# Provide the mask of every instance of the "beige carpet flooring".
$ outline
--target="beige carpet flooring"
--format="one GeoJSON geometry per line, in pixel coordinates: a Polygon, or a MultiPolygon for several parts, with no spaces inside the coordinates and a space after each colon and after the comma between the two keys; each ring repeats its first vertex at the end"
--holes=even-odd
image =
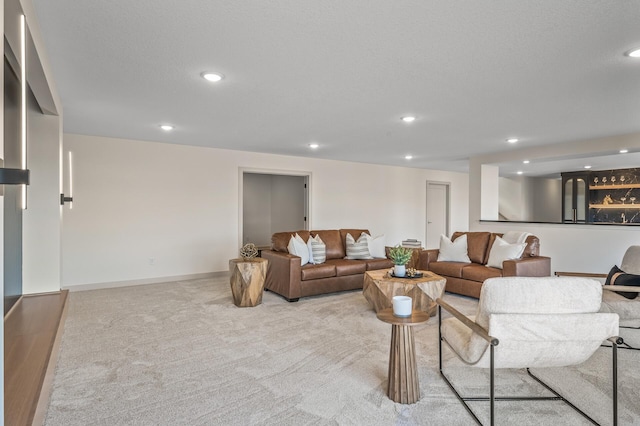
{"type": "MultiPolygon", "coordinates": [[[[45,425],[445,425],[470,425],[475,424],[437,373],[437,317],[414,329],[422,399],[413,405],[396,404],[386,397],[386,386],[391,326],[378,320],[360,291],[307,298],[291,304],[271,293],[264,293],[263,304],[253,308],[238,308],[233,305],[227,278],[219,278],[70,293],[67,317],[45,425]]],[[[589,361],[575,368],[535,370],[543,379],[574,396],[572,401],[603,424],[611,424],[610,349],[601,348],[589,361]]],[[[561,402],[498,402],[498,425],[584,425],[589,423],[561,402]]],[[[619,351],[620,425],[640,425],[640,351],[619,351]]],[[[487,371],[463,366],[446,350],[447,366],[454,382],[471,394],[488,393],[487,371]]],[[[522,370],[505,370],[497,375],[497,395],[545,394],[522,370]]],[[[469,315],[475,311],[476,300],[447,294],[446,300],[469,315]]],[[[473,403],[483,422],[488,422],[488,403],[473,403]]]]}

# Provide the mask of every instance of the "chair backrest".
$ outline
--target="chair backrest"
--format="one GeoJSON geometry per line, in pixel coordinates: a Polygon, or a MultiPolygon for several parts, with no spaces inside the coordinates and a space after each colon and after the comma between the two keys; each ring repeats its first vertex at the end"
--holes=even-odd
{"type": "MultiPolygon", "coordinates": [[[[546,367],[572,365],[586,361],[605,339],[618,334],[618,314],[598,313],[602,299],[602,284],[595,280],[578,277],[505,277],[486,279],[482,288],[476,318],[476,322],[488,330],[490,335],[499,339],[499,344],[496,348],[496,368],[546,367]]],[[[486,342],[474,334],[469,345],[486,347],[486,342]]],[[[476,365],[486,367],[490,361],[486,350],[476,365]]]]}
{"type": "Polygon", "coordinates": [[[625,253],[622,260],[620,267],[624,272],[629,274],[640,275],[640,246],[636,245],[629,247],[625,253]]]}

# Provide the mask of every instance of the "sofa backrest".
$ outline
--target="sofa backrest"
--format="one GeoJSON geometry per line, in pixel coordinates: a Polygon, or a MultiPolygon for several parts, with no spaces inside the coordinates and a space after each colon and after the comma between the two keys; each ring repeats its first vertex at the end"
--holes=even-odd
{"type": "Polygon", "coordinates": [[[452,236],[452,241],[453,241],[460,236],[465,234],[467,235],[468,253],[469,259],[474,263],[485,264],[489,254],[488,245],[491,234],[488,232],[455,232],[452,236]]]}
{"type": "Polygon", "coordinates": [[[341,239],[340,232],[337,230],[313,230],[310,235],[314,236],[319,235],[322,240],[326,246],[326,259],[340,259],[346,257],[345,247],[341,239]]]}
{"type": "Polygon", "coordinates": [[[326,259],[343,259],[346,255],[346,235],[349,233],[357,240],[363,232],[369,234],[369,231],[365,229],[342,229],[340,230],[315,230],[309,231],[305,230],[273,233],[272,238],[272,243],[271,247],[273,251],[288,253],[288,245],[291,237],[297,233],[306,243],[310,236],[319,235],[326,246],[326,259]]]}
{"type": "Polygon", "coordinates": [[[309,231],[305,230],[301,230],[299,231],[293,231],[273,233],[271,241],[271,247],[273,251],[288,253],[288,249],[287,248],[291,237],[297,233],[306,243],[309,238],[309,231]]]}
{"type": "MultiPolygon", "coordinates": [[[[503,233],[475,232],[455,232],[452,236],[452,241],[462,235],[466,234],[468,242],[468,254],[471,261],[475,263],[486,264],[490,254],[490,250],[497,236],[503,237],[503,233]]],[[[527,244],[523,253],[522,258],[526,257],[539,256],[539,238],[533,235],[529,235],[525,241],[527,244]]]]}

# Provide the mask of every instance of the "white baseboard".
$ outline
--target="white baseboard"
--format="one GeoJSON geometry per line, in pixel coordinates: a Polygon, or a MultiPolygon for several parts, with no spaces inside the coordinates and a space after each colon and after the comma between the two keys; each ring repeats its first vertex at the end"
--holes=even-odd
{"type": "Polygon", "coordinates": [[[67,289],[71,292],[80,291],[104,289],[133,286],[142,285],[163,283],[168,282],[209,278],[221,278],[230,276],[228,271],[220,271],[218,272],[214,272],[183,275],[177,276],[163,277],[135,280],[83,284],[68,286],[63,286],[63,289],[67,289]]]}

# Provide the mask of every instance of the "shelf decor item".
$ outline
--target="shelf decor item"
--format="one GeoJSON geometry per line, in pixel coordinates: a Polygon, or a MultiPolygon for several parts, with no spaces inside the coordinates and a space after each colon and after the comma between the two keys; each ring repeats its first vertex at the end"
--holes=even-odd
{"type": "Polygon", "coordinates": [[[246,261],[257,257],[258,253],[257,247],[252,243],[247,243],[241,248],[240,253],[241,257],[246,261]]]}
{"type": "Polygon", "coordinates": [[[394,263],[394,275],[397,277],[404,277],[406,274],[406,265],[411,258],[413,252],[410,248],[406,248],[398,245],[390,249],[389,253],[389,257],[394,263]]]}

